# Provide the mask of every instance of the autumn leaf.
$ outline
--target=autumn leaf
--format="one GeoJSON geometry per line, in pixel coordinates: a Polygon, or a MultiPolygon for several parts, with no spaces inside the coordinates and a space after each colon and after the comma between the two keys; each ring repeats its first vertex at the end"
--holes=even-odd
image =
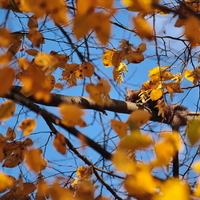
{"type": "Polygon", "coordinates": [[[58,132],[57,133],[53,140],[53,144],[56,150],[62,154],[64,154],[62,155],[66,154],[66,149],[67,151],[66,146],[66,141],[64,135],[58,132]]]}
{"type": "Polygon", "coordinates": [[[162,200],[171,199],[182,200],[186,200],[190,199],[190,189],[187,183],[184,182],[178,179],[173,178],[169,178],[163,183],[160,189],[161,192],[155,195],[152,199],[153,200],[162,200]]]}
{"type": "Polygon", "coordinates": [[[113,119],[110,120],[110,121],[112,129],[116,132],[120,139],[124,138],[127,134],[127,123],[124,123],[124,122],[113,119]]]}
{"type": "Polygon", "coordinates": [[[119,147],[125,149],[132,149],[130,150],[143,149],[147,148],[152,144],[152,140],[150,136],[146,134],[147,135],[143,134],[142,134],[137,130],[134,131],[132,131],[130,135],[128,135],[121,140],[119,144],[119,147]]]}
{"type": "Polygon", "coordinates": [[[46,168],[47,164],[47,163],[41,156],[42,150],[40,149],[29,149],[31,150],[27,150],[25,154],[25,161],[29,168],[36,173],[38,173],[46,168]]]}
{"type": "Polygon", "coordinates": [[[8,47],[13,41],[13,39],[11,33],[5,28],[0,28],[0,46],[4,47],[8,47]]]}
{"type": "Polygon", "coordinates": [[[0,118],[1,122],[3,120],[5,120],[11,117],[11,115],[12,117],[15,111],[15,107],[16,107],[14,102],[10,100],[3,102],[0,107],[0,118]]]}
{"type": "Polygon", "coordinates": [[[131,173],[135,173],[135,169],[136,163],[127,156],[124,150],[124,149],[119,148],[113,155],[112,157],[112,161],[116,170],[129,174],[131,173]]]}
{"type": "Polygon", "coordinates": [[[133,122],[139,127],[145,124],[150,120],[151,114],[143,110],[135,110],[137,111],[133,111],[129,117],[127,121],[128,124],[132,124],[130,123],[133,122]]]}
{"type": "Polygon", "coordinates": [[[22,41],[18,40],[20,41],[17,41],[10,46],[7,51],[7,53],[8,53],[13,56],[17,53],[21,45],[22,41]]]}
{"type": "Polygon", "coordinates": [[[152,90],[150,94],[150,98],[152,101],[156,101],[157,100],[163,96],[163,90],[159,88],[152,90]]]}
{"type": "Polygon", "coordinates": [[[33,119],[24,119],[20,124],[18,127],[18,130],[23,130],[23,133],[25,137],[27,136],[35,129],[36,125],[36,121],[33,119]]]}
{"type": "Polygon", "coordinates": [[[34,49],[29,49],[25,51],[28,55],[35,56],[39,53],[39,51],[34,49]]]}
{"type": "Polygon", "coordinates": [[[123,59],[121,54],[119,50],[118,52],[116,49],[110,49],[106,50],[103,54],[102,59],[102,61],[105,67],[109,67],[113,66],[118,67],[121,62],[123,59]]]}
{"type": "Polygon", "coordinates": [[[4,86],[0,88],[0,96],[1,96],[7,93],[11,89],[13,81],[14,81],[15,75],[15,70],[11,68],[7,67],[4,67],[0,69],[0,84],[4,86]]]}
{"type": "Polygon", "coordinates": [[[10,127],[8,127],[6,134],[6,136],[7,140],[12,141],[16,138],[16,134],[12,128],[10,127]]]}
{"type": "Polygon", "coordinates": [[[32,15],[29,19],[27,25],[29,28],[29,29],[34,28],[38,28],[38,24],[36,16],[32,15]]]}
{"type": "Polygon", "coordinates": [[[92,167],[86,167],[82,166],[84,167],[78,167],[78,169],[76,171],[77,176],[81,179],[83,180],[88,179],[90,178],[93,172],[92,171],[92,167]]]}
{"type": "Polygon", "coordinates": [[[79,106],[72,104],[63,103],[59,105],[61,116],[62,114],[62,123],[66,125],[66,126],[73,127],[77,125],[81,127],[85,127],[86,125],[85,121],[82,118],[83,114],[84,116],[84,112],[79,106]]]}
{"type": "Polygon", "coordinates": [[[188,139],[191,145],[195,145],[196,143],[200,141],[200,121],[199,119],[195,119],[191,121],[187,126],[186,132],[187,134],[188,139]]]}
{"type": "Polygon", "coordinates": [[[145,39],[152,40],[153,38],[153,32],[152,28],[146,20],[142,17],[138,15],[138,16],[133,18],[133,22],[135,26],[137,33],[141,39],[145,39]]]}
{"type": "Polygon", "coordinates": [[[0,193],[2,193],[6,191],[7,189],[11,189],[14,185],[15,182],[15,178],[4,174],[5,173],[0,172],[0,193]]]}
{"type": "Polygon", "coordinates": [[[83,62],[81,65],[83,72],[84,76],[89,77],[89,78],[93,75],[94,71],[94,65],[90,64],[92,63],[87,62],[83,62]]]}

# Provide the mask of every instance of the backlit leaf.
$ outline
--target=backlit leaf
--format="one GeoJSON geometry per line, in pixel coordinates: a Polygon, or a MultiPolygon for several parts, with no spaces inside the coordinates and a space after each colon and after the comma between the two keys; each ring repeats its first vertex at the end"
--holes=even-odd
{"type": "Polygon", "coordinates": [[[85,127],[86,125],[85,121],[82,118],[83,114],[84,116],[84,111],[78,106],[73,104],[69,104],[63,103],[59,105],[61,116],[62,114],[62,123],[66,125],[66,126],[73,127],[77,125],[81,127],[85,127]]]}
{"type": "Polygon", "coordinates": [[[0,107],[0,118],[1,122],[3,120],[5,120],[11,117],[11,115],[12,117],[15,111],[15,103],[13,101],[9,100],[7,101],[3,102],[0,107]]]}
{"type": "Polygon", "coordinates": [[[92,167],[86,167],[82,166],[84,167],[78,167],[78,169],[76,171],[77,176],[81,179],[83,180],[88,179],[92,176],[92,167]]]}
{"type": "Polygon", "coordinates": [[[116,49],[109,49],[105,51],[102,57],[102,61],[105,67],[109,67],[113,66],[118,67],[122,60],[123,60],[121,55],[119,50],[118,52],[116,49]]]}
{"type": "Polygon", "coordinates": [[[66,141],[64,135],[60,134],[62,133],[57,132],[57,133],[53,140],[53,144],[56,150],[62,154],[64,155],[66,152],[66,141]]]}
{"type": "Polygon", "coordinates": [[[8,52],[13,56],[17,53],[21,45],[22,41],[17,41],[11,45],[7,51],[8,52]]]}
{"type": "Polygon", "coordinates": [[[143,18],[139,16],[133,18],[133,22],[137,31],[137,33],[141,39],[145,39],[152,40],[153,38],[153,32],[152,28],[147,21],[143,18]]]}
{"type": "Polygon", "coordinates": [[[39,53],[39,51],[34,49],[29,49],[25,51],[28,55],[35,56],[39,53]]]}
{"type": "Polygon", "coordinates": [[[187,183],[184,182],[178,179],[171,178],[166,180],[160,189],[161,190],[160,193],[159,193],[152,198],[152,200],[166,200],[171,199],[182,200],[186,200],[190,199],[190,189],[187,183]]]}
{"type": "Polygon", "coordinates": [[[112,161],[116,170],[126,173],[131,174],[129,173],[134,173],[135,171],[135,167],[136,163],[128,157],[123,149],[119,148],[113,155],[112,157],[112,161]]]}
{"type": "Polygon", "coordinates": [[[127,123],[124,123],[124,122],[113,119],[110,120],[111,126],[115,132],[116,132],[120,139],[124,138],[127,134],[127,123]]]}
{"type": "Polygon", "coordinates": [[[145,124],[150,120],[151,114],[143,110],[135,110],[137,111],[133,111],[129,117],[127,121],[128,124],[132,122],[134,122],[139,127],[145,124]]]}
{"type": "Polygon", "coordinates": [[[195,145],[198,141],[199,143],[200,137],[200,121],[199,119],[195,119],[191,121],[188,125],[186,131],[188,139],[191,145],[195,145]]]}
{"type": "Polygon", "coordinates": [[[29,18],[27,26],[30,28],[28,29],[34,28],[38,28],[38,25],[37,18],[33,15],[29,18]]]}
{"type": "Polygon", "coordinates": [[[0,173],[0,193],[2,193],[6,191],[7,189],[11,189],[15,182],[14,176],[13,178],[9,176],[4,174],[1,172],[0,173]]]}
{"type": "Polygon", "coordinates": [[[197,161],[194,163],[193,162],[192,169],[198,173],[199,175],[200,173],[200,161],[199,160],[197,161]]]}
{"type": "Polygon", "coordinates": [[[42,151],[41,149],[29,149],[31,150],[27,150],[25,156],[26,156],[26,160],[25,161],[29,168],[36,173],[38,173],[46,168],[47,164],[47,162],[43,159],[41,155],[42,151]]]}
{"type": "Polygon", "coordinates": [[[157,88],[157,89],[152,90],[150,94],[150,96],[151,100],[155,101],[162,97],[163,93],[162,89],[157,88]]]}
{"type": "Polygon", "coordinates": [[[0,28],[0,46],[7,47],[13,42],[13,39],[11,34],[8,30],[4,28],[0,28]]]}
{"type": "Polygon", "coordinates": [[[124,149],[132,149],[130,150],[143,149],[147,148],[152,144],[152,140],[149,135],[142,134],[138,131],[136,131],[138,130],[134,131],[129,135],[128,135],[121,140],[119,144],[119,148],[120,147],[124,149]]]}
{"type": "Polygon", "coordinates": [[[81,65],[83,72],[83,74],[87,77],[91,77],[93,75],[94,71],[94,67],[91,63],[87,62],[83,62],[81,65]]]}
{"type": "Polygon", "coordinates": [[[18,130],[23,130],[23,132],[24,136],[28,136],[35,128],[36,126],[36,121],[33,119],[24,119],[20,124],[18,128],[18,130]]]}
{"type": "Polygon", "coordinates": [[[14,140],[16,138],[16,134],[12,128],[8,127],[6,134],[6,138],[10,141],[14,140]]]}

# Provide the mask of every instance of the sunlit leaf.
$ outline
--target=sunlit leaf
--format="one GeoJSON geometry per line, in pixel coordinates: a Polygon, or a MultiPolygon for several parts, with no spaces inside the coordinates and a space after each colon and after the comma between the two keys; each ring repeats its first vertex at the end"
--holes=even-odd
{"type": "Polygon", "coordinates": [[[200,161],[199,160],[197,161],[194,163],[193,162],[192,169],[198,173],[199,175],[200,173],[200,161]]]}
{"type": "Polygon", "coordinates": [[[120,139],[124,138],[127,134],[127,123],[124,123],[124,122],[113,119],[110,120],[111,126],[115,132],[116,132],[120,139]]]}
{"type": "Polygon", "coordinates": [[[186,131],[188,139],[191,145],[195,145],[198,141],[199,143],[200,137],[200,121],[199,119],[195,119],[191,121],[188,125],[186,131]]]}
{"type": "Polygon", "coordinates": [[[113,66],[118,67],[121,62],[123,59],[120,53],[120,51],[118,51],[115,49],[108,49],[110,50],[106,50],[103,55],[102,57],[102,61],[105,67],[109,67],[113,66]]]}
{"type": "Polygon", "coordinates": [[[154,200],[166,200],[171,199],[182,200],[186,200],[190,199],[190,189],[187,183],[184,182],[178,179],[171,178],[166,180],[160,189],[161,189],[161,192],[156,195],[151,199],[154,200]]]}
{"type": "Polygon", "coordinates": [[[23,58],[18,58],[17,60],[18,64],[18,68],[22,71],[26,70],[29,66],[30,62],[29,64],[29,61],[23,58]]]}
{"type": "Polygon", "coordinates": [[[150,94],[150,96],[151,100],[155,101],[162,97],[163,93],[162,89],[158,88],[153,90],[152,90],[150,94]]]}
{"type": "Polygon", "coordinates": [[[149,195],[151,194],[155,194],[156,190],[156,189],[158,186],[157,182],[156,181],[153,177],[150,172],[150,168],[146,165],[142,164],[138,164],[135,168],[136,168],[135,172],[132,174],[127,176],[124,182],[124,187],[129,194],[129,195],[134,197],[138,199],[145,199],[144,197],[149,195]]]}
{"type": "Polygon", "coordinates": [[[152,140],[150,136],[149,135],[141,134],[139,131],[135,130],[136,131],[131,131],[133,132],[129,135],[128,135],[121,140],[119,144],[119,148],[120,147],[124,149],[132,149],[130,150],[143,149],[147,148],[152,144],[152,140]]]}
{"type": "Polygon", "coordinates": [[[94,67],[91,63],[87,62],[83,62],[81,65],[83,72],[83,74],[87,77],[91,77],[93,75],[94,71],[94,67]]]}
{"type": "Polygon", "coordinates": [[[92,171],[92,167],[86,167],[82,166],[84,167],[78,167],[78,169],[76,171],[77,176],[81,179],[83,180],[88,179],[90,178],[93,172],[92,171]]]}
{"type": "Polygon", "coordinates": [[[12,117],[15,111],[15,103],[13,101],[9,100],[7,101],[3,102],[0,107],[0,118],[1,122],[3,120],[5,120],[11,117],[11,115],[12,117]]]}
{"type": "Polygon", "coordinates": [[[135,110],[137,111],[133,111],[129,117],[127,121],[127,123],[131,124],[129,123],[134,122],[139,127],[145,124],[150,120],[151,114],[143,110],[135,110]]]}
{"type": "Polygon", "coordinates": [[[28,136],[35,128],[36,126],[36,121],[33,119],[24,119],[20,124],[18,128],[18,130],[23,130],[23,132],[24,136],[28,136]]]}
{"type": "Polygon", "coordinates": [[[11,189],[15,182],[15,181],[14,177],[9,176],[4,174],[1,172],[0,173],[0,193],[2,193],[6,191],[7,189],[11,189]]]}
{"type": "Polygon", "coordinates": [[[61,116],[62,114],[62,123],[63,123],[67,126],[73,127],[77,125],[81,127],[85,127],[86,125],[85,121],[82,118],[83,114],[84,116],[84,111],[78,106],[73,104],[69,104],[63,103],[59,105],[61,116]]]}
{"type": "Polygon", "coordinates": [[[25,156],[26,156],[26,160],[25,161],[29,168],[36,173],[38,173],[46,168],[47,164],[47,163],[41,156],[42,150],[40,149],[29,149],[31,150],[27,150],[25,156]]]}
{"type": "Polygon", "coordinates": [[[135,171],[135,167],[136,163],[127,156],[124,150],[119,148],[113,155],[112,157],[112,161],[116,169],[116,170],[126,173],[131,174],[129,173],[134,173],[135,171]]]}
{"type": "Polygon", "coordinates": [[[133,22],[137,31],[137,33],[141,39],[145,39],[152,40],[153,38],[153,31],[151,26],[150,25],[143,17],[138,16],[133,18],[133,22]]]}
{"type": "Polygon", "coordinates": [[[66,149],[67,151],[66,146],[66,141],[64,135],[63,135],[60,133],[58,131],[54,139],[53,140],[53,144],[56,150],[62,154],[64,154],[62,155],[66,154],[66,149]]]}

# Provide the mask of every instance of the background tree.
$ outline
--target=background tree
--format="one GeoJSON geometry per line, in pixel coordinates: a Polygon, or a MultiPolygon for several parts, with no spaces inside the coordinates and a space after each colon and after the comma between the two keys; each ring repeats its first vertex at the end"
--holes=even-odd
{"type": "Polygon", "coordinates": [[[0,199],[35,199],[39,200],[52,199],[102,200],[115,199],[162,200],[167,199],[185,200],[200,198],[200,185],[198,177],[200,170],[198,158],[199,153],[200,125],[198,118],[199,104],[199,89],[200,69],[198,65],[199,60],[200,26],[199,15],[200,2],[191,0],[186,1],[130,0],[70,0],[66,1],[62,0],[1,0],[0,43],[1,48],[0,61],[0,90],[1,102],[0,113],[1,127],[0,142],[1,146],[0,153],[1,168],[0,177],[0,199]]]}

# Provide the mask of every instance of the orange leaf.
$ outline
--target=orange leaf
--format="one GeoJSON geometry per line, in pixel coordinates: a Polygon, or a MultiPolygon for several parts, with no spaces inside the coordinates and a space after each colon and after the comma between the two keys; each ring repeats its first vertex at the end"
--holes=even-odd
{"type": "Polygon", "coordinates": [[[4,95],[5,93],[9,92],[9,91],[12,86],[13,80],[14,82],[15,74],[15,70],[11,68],[7,67],[3,67],[5,68],[1,68],[0,71],[0,85],[4,86],[0,88],[0,96],[4,95]]]}
{"type": "Polygon", "coordinates": [[[14,114],[15,108],[15,103],[13,101],[9,100],[4,102],[3,102],[1,106],[0,107],[0,118],[1,122],[3,120],[5,120],[9,118],[14,114]]]}
{"type": "Polygon", "coordinates": [[[93,75],[94,71],[94,67],[91,63],[87,62],[83,62],[81,66],[83,71],[83,74],[87,77],[91,77],[93,75]]]}
{"type": "Polygon", "coordinates": [[[66,141],[64,135],[63,135],[60,133],[58,131],[54,139],[53,140],[53,144],[56,150],[62,154],[64,155],[66,152],[66,141]]]}
{"type": "Polygon", "coordinates": [[[36,125],[36,121],[33,119],[24,119],[21,123],[18,128],[18,130],[23,130],[24,137],[25,136],[27,136],[35,129],[36,125]]]}
{"type": "Polygon", "coordinates": [[[25,161],[29,168],[36,173],[38,173],[46,168],[47,164],[47,163],[41,156],[42,150],[40,149],[29,149],[31,150],[27,150],[26,155],[25,153],[26,159],[25,161]]]}

